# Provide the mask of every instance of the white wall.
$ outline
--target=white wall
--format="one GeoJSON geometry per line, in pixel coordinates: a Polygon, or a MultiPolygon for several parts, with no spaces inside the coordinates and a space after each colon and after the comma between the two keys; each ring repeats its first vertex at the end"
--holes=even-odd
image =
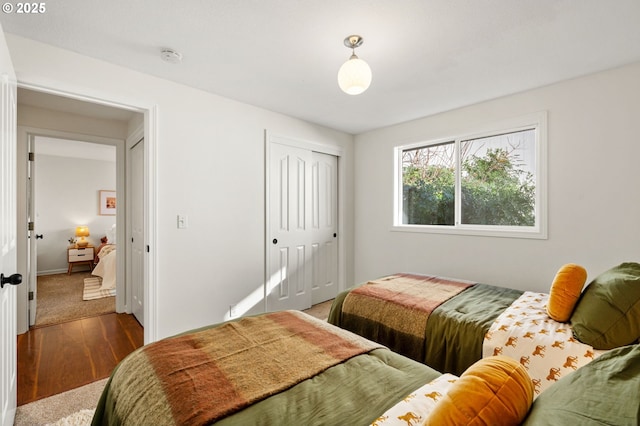
{"type": "MultiPolygon", "coordinates": [[[[264,272],[264,131],[309,141],[342,147],[347,168],[343,177],[346,215],[342,237],[345,241],[347,257],[347,283],[353,280],[352,257],[353,239],[353,178],[352,174],[353,136],[143,74],[12,35],[6,35],[19,82],[144,108],[157,108],[157,140],[155,166],[157,170],[156,215],[157,238],[152,249],[158,261],[155,272],[156,322],[156,337],[160,338],[191,328],[222,321],[229,308],[262,285],[264,272]],[[176,214],[188,215],[189,229],[177,229],[176,214]]],[[[157,66],[167,66],[160,61],[157,66]]]]}
{"type": "Polygon", "coordinates": [[[428,273],[463,278],[496,285],[529,290],[547,291],[558,268],[564,263],[573,262],[584,265],[591,279],[610,267],[624,261],[640,261],[640,194],[638,187],[640,180],[640,133],[637,128],[640,115],[640,62],[625,67],[506,97],[356,136],[355,153],[355,217],[355,283],[386,274],[405,271],[428,273]],[[392,231],[393,147],[400,144],[441,138],[466,132],[477,126],[543,110],[548,110],[548,240],[539,240],[396,232],[392,231]]]}
{"type": "Polygon", "coordinates": [[[112,161],[89,160],[49,155],[36,155],[35,180],[37,233],[43,235],[43,239],[38,241],[37,260],[37,274],[67,272],[67,250],[69,238],[74,237],[75,227],[79,225],[88,225],[91,234],[87,239],[96,248],[100,243],[100,239],[116,222],[115,216],[98,216],[98,200],[99,190],[116,190],[116,170],[115,155],[112,161]]]}

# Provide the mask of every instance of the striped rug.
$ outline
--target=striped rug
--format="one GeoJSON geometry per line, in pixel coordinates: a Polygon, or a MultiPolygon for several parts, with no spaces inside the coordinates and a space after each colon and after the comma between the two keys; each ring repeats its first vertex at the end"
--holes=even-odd
{"type": "Polygon", "coordinates": [[[84,278],[84,283],[83,300],[92,300],[107,297],[115,296],[116,292],[116,289],[106,290],[100,290],[101,284],[100,278],[96,277],[84,278]]]}

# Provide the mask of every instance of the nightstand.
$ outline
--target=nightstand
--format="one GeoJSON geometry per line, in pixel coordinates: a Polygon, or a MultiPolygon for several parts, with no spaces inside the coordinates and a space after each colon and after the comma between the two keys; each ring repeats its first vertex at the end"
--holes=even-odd
{"type": "Polygon", "coordinates": [[[94,247],[89,245],[90,246],[79,248],[81,247],[72,246],[68,247],[68,274],[70,275],[72,271],[74,265],[85,264],[89,266],[91,271],[93,269],[94,251],[94,247]]]}

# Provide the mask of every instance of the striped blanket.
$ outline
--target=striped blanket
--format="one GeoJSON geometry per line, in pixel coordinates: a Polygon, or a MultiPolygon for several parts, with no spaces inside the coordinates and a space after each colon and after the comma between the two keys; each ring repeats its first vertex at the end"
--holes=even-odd
{"type": "Polygon", "coordinates": [[[420,362],[424,360],[427,321],[432,311],[447,300],[475,284],[471,282],[427,275],[396,274],[369,282],[351,291],[345,298],[342,309],[342,322],[341,326],[369,339],[384,344],[394,351],[420,362]]]}
{"type": "Polygon", "coordinates": [[[115,416],[121,424],[153,424],[200,425],[212,423],[292,386],[348,359],[381,346],[297,311],[284,311],[246,318],[201,331],[159,341],[140,348],[121,363],[110,382],[112,397],[119,402],[115,406],[115,416]]]}

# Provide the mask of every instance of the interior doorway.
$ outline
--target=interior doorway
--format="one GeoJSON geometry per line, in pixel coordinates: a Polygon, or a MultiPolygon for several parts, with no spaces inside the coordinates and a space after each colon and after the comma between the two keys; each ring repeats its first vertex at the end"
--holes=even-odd
{"type": "MultiPolygon", "coordinates": [[[[110,239],[118,244],[116,267],[117,295],[116,312],[131,313],[131,301],[129,288],[131,284],[127,257],[129,234],[126,195],[128,190],[127,167],[127,148],[133,139],[139,140],[144,137],[145,127],[145,114],[141,111],[137,111],[99,104],[24,88],[18,88],[18,163],[29,158],[26,148],[28,139],[48,137],[65,139],[87,143],[94,143],[115,147],[116,187],[95,188],[96,203],[91,207],[97,211],[100,207],[97,191],[104,190],[117,194],[116,215],[111,218],[115,221],[115,231],[110,239]]],[[[18,293],[18,337],[26,342],[25,347],[32,347],[30,332],[25,333],[28,329],[28,301],[29,296],[25,285],[23,294],[18,293]],[[26,327],[20,327],[20,321],[26,322],[26,327]]],[[[29,218],[21,218],[20,207],[18,211],[19,220],[32,221],[36,222],[26,234],[23,243],[28,247],[30,241],[39,241],[37,208],[32,211],[29,218]]],[[[26,188],[18,193],[18,205],[26,205],[26,199],[32,195],[28,189],[28,173],[18,174],[18,188],[26,188]]],[[[111,336],[105,344],[113,345],[115,341],[138,341],[123,333],[122,336],[111,336]]],[[[37,249],[35,249],[32,263],[27,255],[25,270],[37,268],[37,249]]],[[[102,225],[97,225],[96,235],[107,234],[107,229],[102,225]]],[[[147,229],[145,219],[149,211],[145,210],[142,213],[143,231],[147,229]]],[[[61,339],[49,339],[50,345],[58,345],[61,339]]],[[[92,171],[84,170],[79,174],[78,179],[92,171]]],[[[105,353],[105,348],[96,348],[96,353],[105,353]]],[[[148,279],[144,269],[141,274],[143,280],[148,279]]],[[[140,172],[139,176],[146,176],[146,169],[140,172]]],[[[69,367],[60,365],[60,372],[69,367]]],[[[145,196],[145,183],[142,187],[144,200],[145,196]]],[[[118,324],[122,323],[123,319],[114,319],[118,324]]],[[[102,322],[107,320],[105,316],[100,316],[102,322]]],[[[143,343],[141,330],[139,344],[143,343]]],[[[70,348],[58,348],[62,352],[70,348]]],[[[21,253],[29,251],[22,248],[21,253]]],[[[110,348],[107,353],[115,352],[110,348]]],[[[37,349],[46,352],[46,348],[37,349]]],[[[45,342],[46,338],[37,341],[45,342]]],[[[65,358],[59,362],[67,362],[65,358]]],[[[76,167],[80,173],[81,167],[76,167]]],[[[118,316],[123,314],[108,314],[118,316]]],[[[64,240],[70,237],[65,235],[64,240]]],[[[86,323],[88,319],[81,320],[86,323]]]]}
{"type": "MultiPolygon", "coordinates": [[[[25,162],[24,173],[18,173],[18,187],[27,188],[24,192],[18,190],[18,205],[28,206],[27,199],[33,195],[29,193],[27,168],[29,155],[26,151],[28,140],[37,137],[51,137],[100,144],[116,148],[116,187],[99,189],[115,189],[117,194],[121,194],[120,201],[121,208],[116,210],[116,239],[122,243],[127,242],[126,211],[125,195],[127,190],[126,157],[127,146],[133,140],[138,140],[144,136],[145,128],[145,116],[142,112],[75,99],[38,90],[18,87],[18,163],[25,162]]],[[[129,277],[126,273],[126,247],[122,246],[117,255],[117,292],[123,297],[117,297],[116,312],[131,312],[130,299],[127,289],[129,277]]],[[[18,334],[28,330],[28,298],[27,286],[23,286],[22,292],[18,294],[18,334]]],[[[18,253],[28,253],[29,241],[37,241],[38,231],[29,231],[24,240],[19,241],[26,248],[20,249],[18,253]]],[[[22,260],[19,254],[19,267],[26,272],[30,269],[30,258],[37,259],[37,254],[32,256],[25,255],[22,260]]],[[[37,229],[37,219],[32,225],[18,213],[18,226],[21,227],[20,221],[25,220],[24,230],[29,227],[37,229]]],[[[99,208],[96,201],[95,209],[99,208]]]]}
{"type": "Polygon", "coordinates": [[[28,221],[31,233],[28,266],[29,306],[29,326],[42,326],[116,311],[115,298],[123,296],[115,294],[119,266],[125,270],[127,265],[117,262],[117,241],[116,208],[106,210],[100,208],[101,195],[116,194],[117,160],[116,152],[118,140],[105,140],[100,143],[86,141],[85,135],[73,135],[77,140],[29,134],[28,188],[28,221]],[[89,235],[78,236],[80,231],[89,235]]]}

